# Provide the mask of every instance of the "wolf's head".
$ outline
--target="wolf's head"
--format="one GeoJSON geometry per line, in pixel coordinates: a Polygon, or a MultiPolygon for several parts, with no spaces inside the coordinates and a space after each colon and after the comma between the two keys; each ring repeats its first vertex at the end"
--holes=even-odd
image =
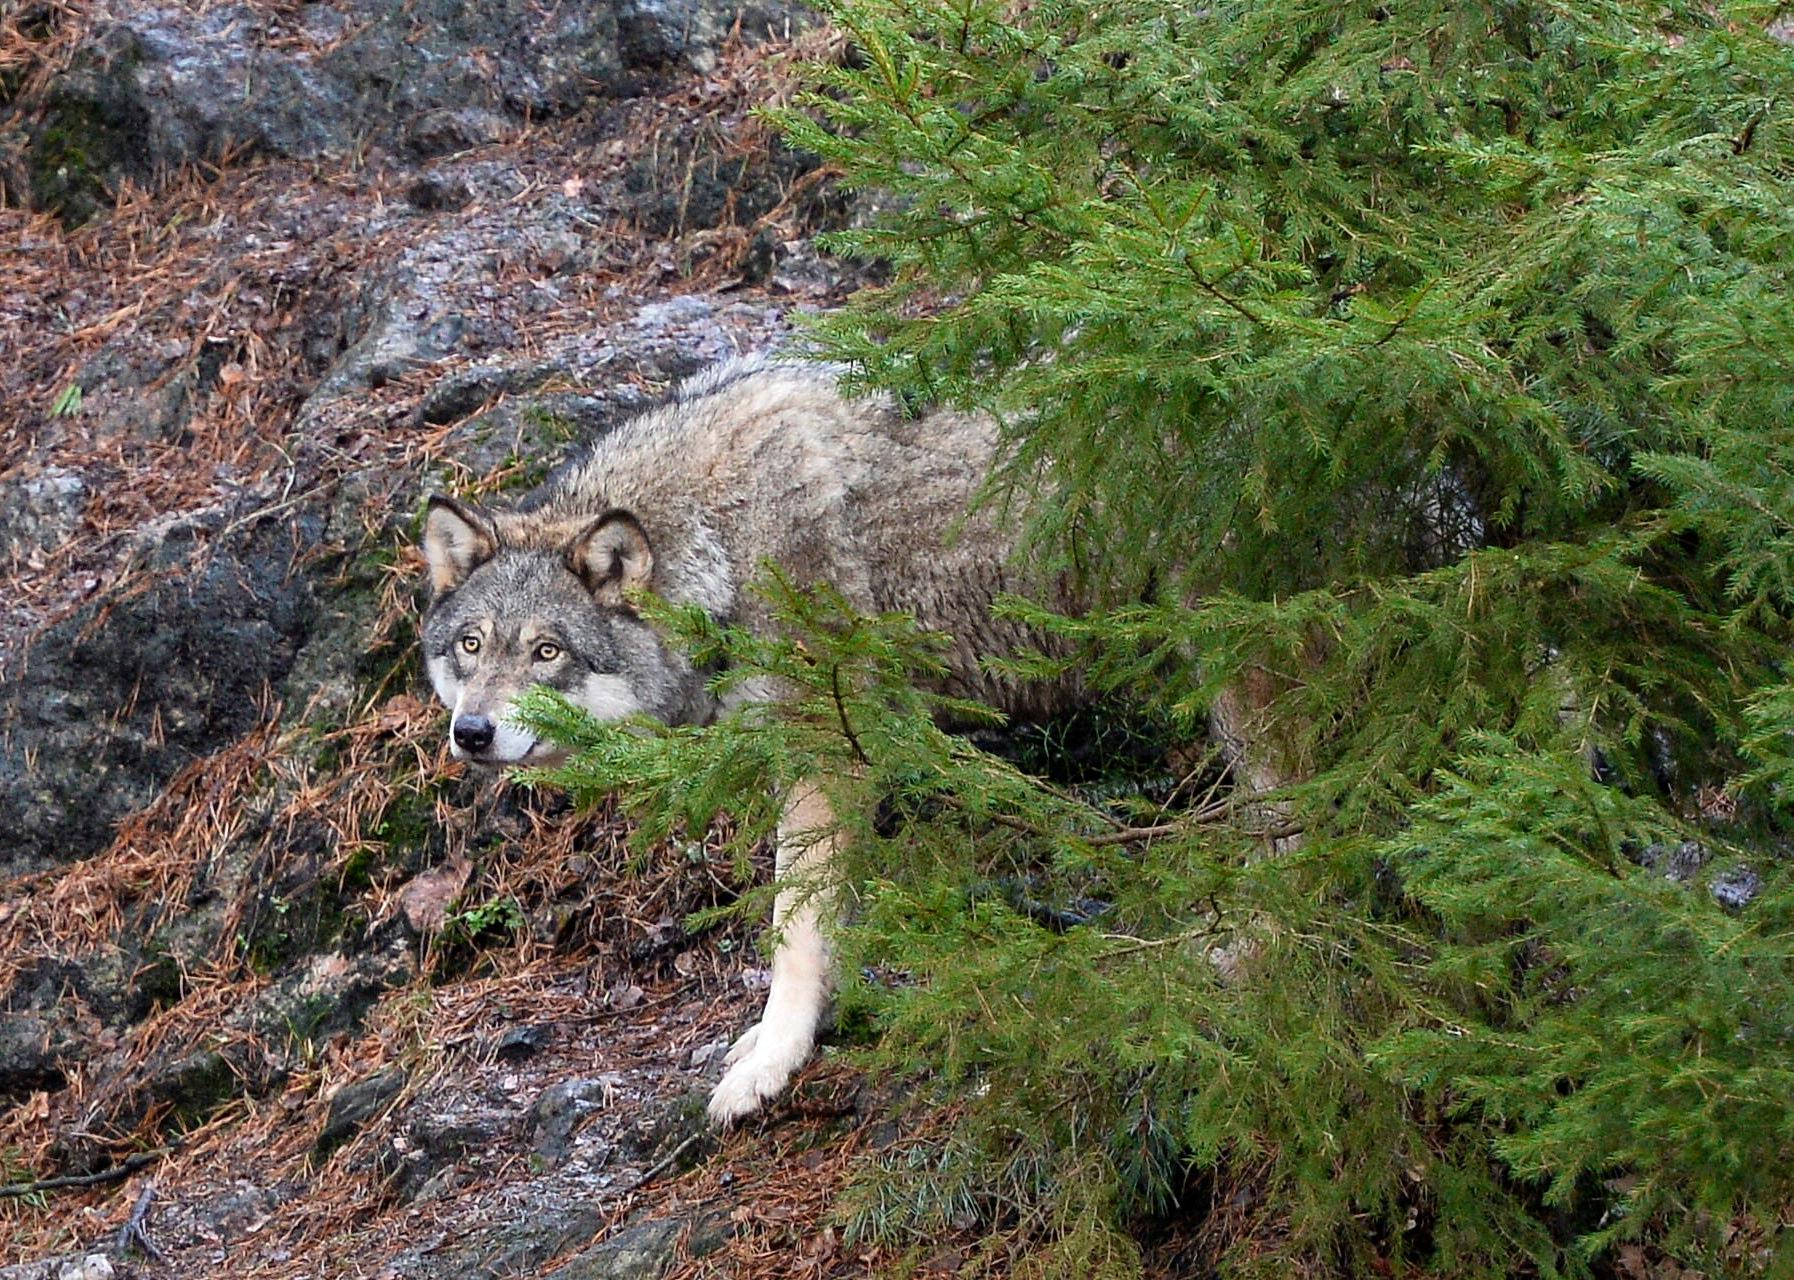
{"type": "Polygon", "coordinates": [[[451,711],[450,734],[453,755],[482,764],[553,763],[563,753],[511,719],[516,700],[532,685],[554,689],[601,720],[645,713],[673,723],[689,718],[703,681],[631,608],[625,591],[653,586],[654,556],[647,535],[634,515],[619,509],[576,521],[545,520],[541,515],[486,511],[442,497],[430,499],[423,542],[434,594],[422,626],[426,666],[435,691],[451,711]]]}

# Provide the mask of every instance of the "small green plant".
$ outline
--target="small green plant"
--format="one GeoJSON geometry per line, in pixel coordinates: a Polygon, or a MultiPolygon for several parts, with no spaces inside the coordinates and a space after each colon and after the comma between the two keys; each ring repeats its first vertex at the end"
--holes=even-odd
{"type": "Polygon", "coordinates": [[[323,1030],[333,1017],[339,1015],[340,1003],[336,997],[324,994],[316,994],[300,1000],[283,1019],[287,1046],[302,1063],[311,1064],[317,1060],[323,1030]]]}
{"type": "Polygon", "coordinates": [[[54,399],[49,409],[49,416],[53,418],[72,416],[80,411],[83,401],[83,391],[78,383],[70,383],[54,399]]]}
{"type": "MultiPolygon", "coordinates": [[[[23,1152],[16,1146],[0,1149],[0,1185],[19,1186],[36,1182],[39,1175],[23,1160],[23,1152]]],[[[17,1200],[35,1210],[41,1211],[49,1207],[49,1195],[42,1191],[30,1191],[18,1195],[17,1200]]]]}
{"type": "Polygon", "coordinates": [[[443,938],[460,945],[473,946],[514,937],[525,928],[526,918],[522,906],[514,896],[508,894],[477,903],[459,905],[446,916],[443,928],[443,938]]]}

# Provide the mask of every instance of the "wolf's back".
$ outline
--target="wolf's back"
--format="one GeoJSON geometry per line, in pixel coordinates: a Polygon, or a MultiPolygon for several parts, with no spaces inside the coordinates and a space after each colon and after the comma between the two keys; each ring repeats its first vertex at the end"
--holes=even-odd
{"type": "Polygon", "coordinates": [[[908,418],[888,396],[845,399],[838,389],[839,367],[751,358],[725,362],[687,380],[670,398],[597,442],[586,455],[547,481],[528,506],[545,518],[582,517],[619,505],[639,515],[655,547],[657,588],[667,599],[697,601],[719,615],[755,627],[767,623],[757,599],[743,590],[770,558],[802,586],[828,581],[862,612],[911,612],[924,627],[952,635],[950,691],[1030,715],[1059,700],[1054,690],[1032,690],[1027,697],[983,672],[977,660],[1034,643],[1037,637],[990,615],[998,592],[1027,590],[1033,582],[1015,563],[1016,531],[988,509],[971,510],[996,456],[998,428],[987,416],[940,410],[908,418]]]}

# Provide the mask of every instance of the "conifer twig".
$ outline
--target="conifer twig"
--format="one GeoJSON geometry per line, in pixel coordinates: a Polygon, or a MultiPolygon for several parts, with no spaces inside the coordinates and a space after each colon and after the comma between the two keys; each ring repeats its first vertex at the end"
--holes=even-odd
{"type": "MultiPolygon", "coordinates": [[[[1113,831],[1085,834],[1056,831],[1012,814],[992,813],[987,816],[999,825],[1046,840],[1068,834],[1088,845],[1098,847],[1139,843],[1177,834],[1192,828],[1216,823],[1233,812],[1234,806],[1225,800],[1189,811],[1176,820],[1140,826],[1119,826],[1113,831]]],[[[1300,824],[1286,823],[1276,828],[1250,833],[1268,839],[1281,839],[1302,832],[1300,824]]],[[[953,802],[963,808],[963,803],[953,797],[953,802]]]]}
{"type": "Polygon", "coordinates": [[[164,1147],[152,1151],[133,1154],[117,1165],[88,1174],[76,1175],[62,1175],[21,1183],[0,1185],[0,1198],[26,1196],[47,1191],[91,1187],[121,1180],[137,1170],[158,1160],[171,1153],[174,1148],[164,1147]]]}
{"type": "Polygon", "coordinates": [[[675,1164],[680,1157],[706,1135],[701,1131],[690,1135],[658,1162],[642,1173],[630,1187],[630,1194],[640,1190],[675,1164]]]}
{"type": "Polygon", "coordinates": [[[843,733],[852,747],[859,762],[863,765],[870,766],[870,761],[850,724],[840,687],[839,679],[840,665],[836,662],[830,668],[831,691],[843,733]]]}
{"type": "Polygon", "coordinates": [[[147,1257],[156,1262],[165,1265],[169,1262],[169,1258],[150,1238],[147,1231],[147,1212],[156,1192],[155,1183],[151,1181],[145,1185],[138,1197],[126,1222],[119,1230],[116,1240],[117,1249],[123,1251],[135,1246],[147,1257]]]}
{"type": "Polygon", "coordinates": [[[1103,940],[1127,944],[1102,953],[1100,958],[1107,959],[1183,944],[1217,936],[1220,931],[1221,915],[1218,909],[1210,908],[1215,910],[1215,915],[1204,925],[1180,933],[1159,938],[1142,938],[1125,934],[1102,934],[1103,940]]]}

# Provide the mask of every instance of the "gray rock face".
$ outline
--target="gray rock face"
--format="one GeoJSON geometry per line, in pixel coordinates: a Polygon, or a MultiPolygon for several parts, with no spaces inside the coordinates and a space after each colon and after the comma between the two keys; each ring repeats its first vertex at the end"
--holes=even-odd
{"type": "MultiPolygon", "coordinates": [[[[1636,856],[1638,863],[1677,883],[1688,883],[1695,880],[1712,859],[1711,850],[1697,841],[1685,841],[1673,846],[1656,842],[1646,847],[1636,856]]],[[[1707,889],[1714,901],[1727,910],[1736,912],[1748,907],[1762,890],[1762,878],[1748,865],[1735,864],[1719,868],[1709,879],[1707,889]]]]}
{"type": "Polygon", "coordinates": [[[43,957],[23,965],[0,1001],[0,1101],[17,1101],[36,1091],[60,1089],[66,1083],[66,1066],[88,1062],[103,1032],[149,1012],[156,981],[152,973],[139,974],[139,959],[132,949],[105,946],[76,957],[43,957]]]}
{"type": "Polygon", "coordinates": [[[737,25],[744,39],[752,41],[771,35],[784,34],[800,17],[794,6],[777,1],[717,4],[714,0],[620,0],[616,8],[620,54],[625,65],[632,70],[672,69],[681,65],[705,74],[714,66],[716,49],[737,25]]]}
{"type": "Polygon", "coordinates": [[[109,1260],[103,1253],[65,1255],[33,1262],[0,1268],[0,1280],[111,1280],[117,1273],[109,1260]]]}
{"type": "Polygon", "coordinates": [[[337,8],[314,3],[273,15],[264,6],[220,5],[195,13],[183,7],[112,0],[102,5],[93,38],[51,89],[31,138],[29,166],[34,201],[76,223],[90,218],[125,178],[151,187],[176,167],[248,149],[301,159],[350,153],[368,142],[430,156],[495,141],[529,120],[566,114],[591,96],[627,92],[639,73],[687,66],[708,70],[718,45],[738,24],[747,37],[791,25],[790,9],[780,4],[743,5],[737,0],[631,0],[543,5],[531,0],[354,0],[337,8]]]}
{"type": "Polygon", "coordinates": [[[480,1154],[495,1149],[502,1141],[503,1116],[492,1111],[440,1114],[424,1110],[410,1116],[381,1157],[385,1169],[389,1170],[394,1193],[403,1200],[427,1200],[450,1191],[457,1181],[458,1164],[472,1154],[476,1163],[480,1154]]]}
{"type": "Polygon", "coordinates": [[[63,1070],[64,1061],[78,1041],[42,1016],[10,1013],[0,1016],[0,1101],[15,1103],[35,1091],[61,1089],[66,1082],[63,1070]]]}
{"type": "Polygon", "coordinates": [[[196,532],[191,526],[168,529],[140,570],[140,592],[91,605],[48,631],[32,648],[24,676],[0,685],[0,825],[11,836],[0,853],[0,874],[19,874],[90,853],[110,842],[116,822],[148,803],[185,763],[248,732],[263,717],[260,701],[285,676],[306,634],[313,601],[309,587],[294,565],[316,545],[317,521],[260,526],[191,564],[196,532]]]}
{"type": "Polygon", "coordinates": [[[1762,879],[1751,867],[1743,865],[1733,865],[1715,875],[1709,887],[1709,891],[1716,902],[1729,911],[1741,911],[1752,903],[1762,890],[1762,879]]]}
{"type": "Polygon", "coordinates": [[[607,1239],[547,1274],[547,1280],[655,1280],[667,1270],[684,1224],[674,1219],[657,1219],[638,1223],[622,1228],[607,1239]]]}
{"type": "MultiPolygon", "coordinates": [[[[656,235],[679,235],[719,226],[730,220],[744,226],[782,203],[798,179],[816,167],[817,157],[776,144],[767,163],[753,163],[735,151],[728,138],[700,133],[640,156],[627,177],[626,188],[633,197],[639,226],[656,235]]],[[[810,195],[808,215],[822,222],[841,208],[827,208],[829,197],[810,195]]]]}
{"type": "Polygon", "coordinates": [[[1654,843],[1644,848],[1638,855],[1639,864],[1649,869],[1657,871],[1667,879],[1679,883],[1691,881],[1707,863],[1711,854],[1704,845],[1694,841],[1684,841],[1672,847],[1666,844],[1654,843]]]}
{"type": "Polygon", "coordinates": [[[461,1248],[443,1260],[441,1265],[421,1272],[432,1280],[456,1277],[460,1280],[502,1280],[506,1277],[543,1274],[542,1265],[602,1228],[606,1215],[602,1206],[594,1203],[568,1205],[562,1214],[519,1221],[505,1233],[505,1238],[493,1247],[461,1248]]]}

